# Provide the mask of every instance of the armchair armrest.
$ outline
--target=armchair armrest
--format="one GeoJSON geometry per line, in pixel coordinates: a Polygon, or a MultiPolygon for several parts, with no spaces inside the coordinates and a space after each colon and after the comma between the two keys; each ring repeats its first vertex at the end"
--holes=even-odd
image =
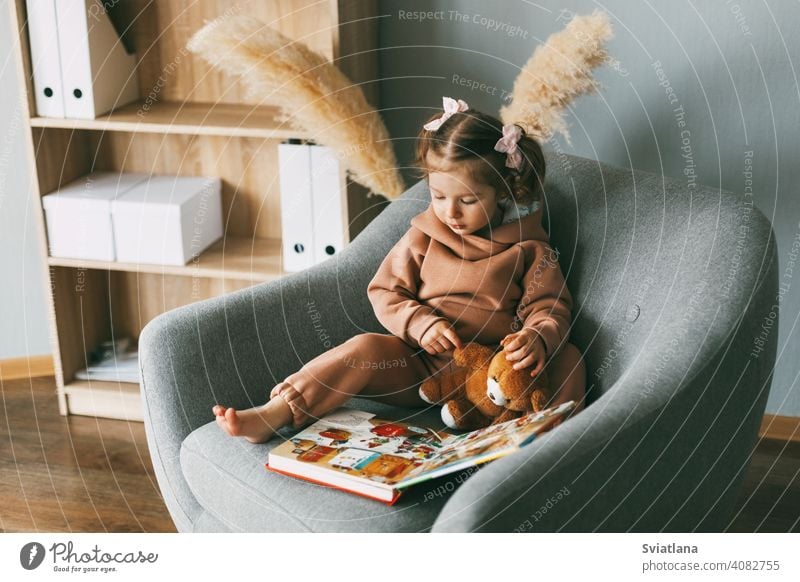
{"type": "Polygon", "coordinates": [[[355,294],[363,289],[339,285],[337,271],[354,269],[349,256],[337,261],[330,261],[304,272],[169,311],[155,318],[144,327],[139,339],[139,360],[145,428],[156,474],[166,502],[179,530],[189,529],[201,510],[182,477],[179,458],[181,444],[189,433],[214,419],[210,408],[217,402],[238,408],[246,408],[265,403],[272,387],[307,361],[353,334],[356,329],[351,322],[363,319],[361,313],[345,313],[345,307],[355,301],[355,294]]]}
{"type": "Polygon", "coordinates": [[[411,216],[424,209],[427,191],[421,180],[367,226],[354,241],[337,256],[302,272],[287,275],[277,280],[185,306],[160,315],[146,325],[139,337],[139,360],[146,434],[156,474],[166,503],[180,532],[188,530],[202,510],[183,479],[179,458],[181,444],[190,432],[214,419],[210,409],[217,401],[240,409],[265,403],[272,387],[314,357],[358,333],[383,330],[370,307],[366,292],[367,286],[381,260],[408,226],[411,216]]]}

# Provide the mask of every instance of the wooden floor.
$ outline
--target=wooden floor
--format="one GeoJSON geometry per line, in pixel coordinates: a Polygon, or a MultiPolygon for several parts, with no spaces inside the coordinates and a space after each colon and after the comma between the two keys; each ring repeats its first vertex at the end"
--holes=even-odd
{"type": "Polygon", "coordinates": [[[143,423],[59,415],[55,383],[52,377],[5,382],[2,387],[4,413],[0,417],[0,531],[9,532],[176,532],[161,496],[148,451],[143,423]]]}
{"type": "MultiPolygon", "coordinates": [[[[0,532],[172,532],[176,531],[161,497],[151,464],[142,423],[59,415],[53,378],[9,381],[2,384],[3,413],[0,417],[0,532]]],[[[737,511],[728,530],[732,532],[800,532],[800,444],[763,439],[754,453],[737,511]]]]}

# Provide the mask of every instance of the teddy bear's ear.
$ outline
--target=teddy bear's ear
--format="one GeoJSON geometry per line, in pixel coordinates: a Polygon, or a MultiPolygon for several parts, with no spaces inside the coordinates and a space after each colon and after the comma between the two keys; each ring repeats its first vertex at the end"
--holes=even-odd
{"type": "Polygon", "coordinates": [[[476,368],[488,367],[495,352],[491,347],[486,346],[473,342],[469,342],[462,347],[454,349],[454,361],[458,366],[478,369],[476,368]]]}

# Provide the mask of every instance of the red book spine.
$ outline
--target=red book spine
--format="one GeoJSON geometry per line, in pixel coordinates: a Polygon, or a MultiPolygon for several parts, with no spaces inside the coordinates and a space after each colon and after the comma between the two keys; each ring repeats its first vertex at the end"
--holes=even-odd
{"type": "Polygon", "coordinates": [[[391,501],[387,501],[383,499],[357,491],[316,480],[309,477],[299,475],[285,471],[272,468],[266,462],[265,467],[269,470],[281,474],[317,484],[326,487],[343,491],[370,499],[382,502],[390,506],[394,505],[403,491],[394,490],[394,495],[391,501]]]}

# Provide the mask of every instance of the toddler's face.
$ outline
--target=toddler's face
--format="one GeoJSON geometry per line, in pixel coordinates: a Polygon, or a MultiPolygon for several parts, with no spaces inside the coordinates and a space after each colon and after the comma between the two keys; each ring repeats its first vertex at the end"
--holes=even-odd
{"type": "Polygon", "coordinates": [[[493,220],[501,210],[498,204],[495,190],[492,186],[474,181],[466,167],[462,165],[458,170],[454,169],[446,172],[429,172],[429,187],[431,191],[432,204],[435,215],[454,232],[461,235],[471,234],[483,228],[493,220]]]}

